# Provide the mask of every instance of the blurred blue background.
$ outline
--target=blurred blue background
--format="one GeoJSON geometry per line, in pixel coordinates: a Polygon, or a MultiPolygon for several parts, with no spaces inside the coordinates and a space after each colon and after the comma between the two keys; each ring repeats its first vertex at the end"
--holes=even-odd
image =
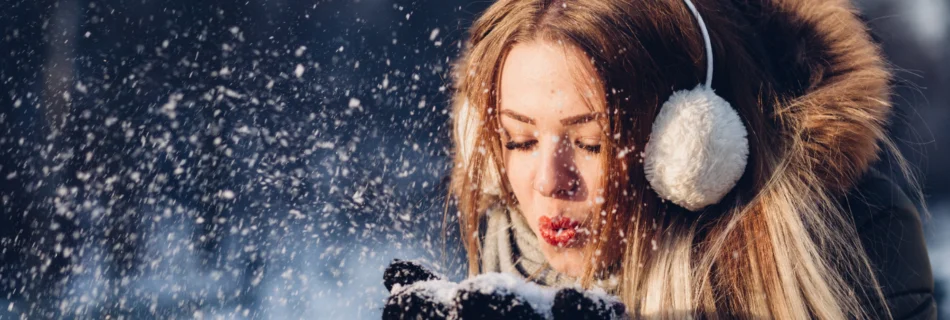
{"type": "MultiPolygon", "coordinates": [[[[358,0],[338,1],[245,0],[196,1],[170,0],[4,0],[0,14],[0,221],[0,318],[200,318],[205,319],[378,318],[386,292],[380,279],[383,269],[393,257],[424,259],[456,280],[466,273],[455,220],[446,220],[447,240],[442,238],[448,153],[448,98],[449,64],[456,56],[468,25],[490,2],[358,0]]],[[[896,70],[898,116],[891,129],[907,156],[921,171],[931,213],[925,224],[943,318],[950,319],[950,234],[950,125],[950,66],[950,4],[941,0],[866,0],[856,2],[896,70]]]]}

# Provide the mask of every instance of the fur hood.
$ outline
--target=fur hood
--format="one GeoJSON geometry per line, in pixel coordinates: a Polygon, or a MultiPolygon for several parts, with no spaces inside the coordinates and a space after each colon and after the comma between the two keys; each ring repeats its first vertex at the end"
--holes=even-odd
{"type": "Polygon", "coordinates": [[[757,33],[750,36],[761,42],[771,60],[767,63],[787,82],[774,84],[780,98],[788,102],[774,109],[774,117],[786,124],[783,134],[783,139],[791,139],[799,144],[791,149],[802,151],[794,156],[789,166],[792,170],[810,170],[816,172],[827,190],[842,193],[850,189],[878,158],[880,143],[885,141],[886,127],[892,108],[890,102],[890,75],[879,48],[872,40],[867,28],[852,5],[846,0],[732,0],[746,20],[757,33]]]}

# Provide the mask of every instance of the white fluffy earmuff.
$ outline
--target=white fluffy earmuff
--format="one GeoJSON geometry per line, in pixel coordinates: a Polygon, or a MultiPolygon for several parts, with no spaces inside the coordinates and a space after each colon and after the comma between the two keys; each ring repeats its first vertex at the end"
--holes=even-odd
{"type": "MultiPolygon", "coordinates": [[[[472,155],[477,149],[478,130],[484,125],[480,120],[478,116],[478,111],[470,103],[466,98],[462,103],[458,112],[455,127],[457,137],[459,137],[458,148],[463,160],[461,165],[467,167],[472,155]]],[[[488,170],[468,174],[482,174],[481,191],[486,194],[495,195],[501,195],[500,184],[501,179],[498,172],[494,170],[494,161],[491,157],[487,157],[486,162],[488,170]]]]}
{"type": "Polygon", "coordinates": [[[663,105],[653,124],[649,141],[644,150],[644,167],[646,178],[660,197],[691,211],[697,211],[705,207],[719,202],[735,185],[744,172],[749,152],[746,129],[736,110],[726,101],[714,93],[711,87],[713,70],[712,49],[708,32],[702,18],[690,0],[684,0],[699,24],[705,43],[707,66],[706,82],[693,89],[675,91],[663,105]]]}

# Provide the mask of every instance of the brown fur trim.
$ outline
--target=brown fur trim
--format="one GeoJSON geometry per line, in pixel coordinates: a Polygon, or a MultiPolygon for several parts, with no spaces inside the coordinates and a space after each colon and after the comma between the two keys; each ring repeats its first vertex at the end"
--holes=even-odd
{"type": "Polygon", "coordinates": [[[885,127],[891,112],[889,81],[891,77],[877,45],[873,43],[867,29],[850,3],[843,0],[733,0],[750,24],[762,33],[757,35],[764,43],[771,65],[781,82],[774,85],[779,98],[785,102],[774,110],[773,116],[783,129],[784,138],[794,142],[788,151],[791,157],[790,169],[814,171],[829,191],[846,192],[878,157],[880,139],[885,135],[885,127]]]}

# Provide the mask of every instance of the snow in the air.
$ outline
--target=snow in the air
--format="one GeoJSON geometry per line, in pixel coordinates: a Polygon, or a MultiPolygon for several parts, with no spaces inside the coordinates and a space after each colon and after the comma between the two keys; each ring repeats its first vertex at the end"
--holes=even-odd
{"type": "MultiPolygon", "coordinates": [[[[553,292],[508,275],[490,275],[464,280],[467,270],[455,209],[446,210],[447,175],[451,167],[450,97],[453,91],[451,67],[465,43],[467,26],[492,2],[359,0],[325,1],[244,0],[225,3],[188,0],[140,1],[59,0],[55,1],[15,0],[4,2],[0,33],[0,247],[0,319],[92,318],[97,319],[286,319],[290,318],[377,319],[389,293],[382,284],[383,269],[395,258],[424,260],[454,282],[419,284],[443,299],[463,285],[480,290],[515,290],[539,309],[548,311],[553,292]]],[[[891,17],[893,8],[904,8],[899,19],[871,19],[878,23],[907,23],[905,41],[934,41],[915,50],[894,53],[895,64],[910,70],[927,70],[926,57],[946,57],[947,31],[938,27],[948,8],[931,0],[891,2],[865,0],[860,7],[872,17],[891,17]]],[[[947,287],[950,275],[940,266],[950,262],[950,242],[938,232],[949,225],[946,201],[934,200],[928,238],[937,284],[947,287]]],[[[947,137],[945,111],[924,106],[914,109],[938,136],[947,137]]],[[[896,101],[927,101],[936,106],[947,105],[939,90],[929,90],[930,96],[896,101]]],[[[931,152],[935,169],[947,158],[931,152]]],[[[894,50],[894,38],[885,38],[885,50],[894,50]]],[[[901,48],[917,48],[912,43],[900,43],[901,48]]]]}

